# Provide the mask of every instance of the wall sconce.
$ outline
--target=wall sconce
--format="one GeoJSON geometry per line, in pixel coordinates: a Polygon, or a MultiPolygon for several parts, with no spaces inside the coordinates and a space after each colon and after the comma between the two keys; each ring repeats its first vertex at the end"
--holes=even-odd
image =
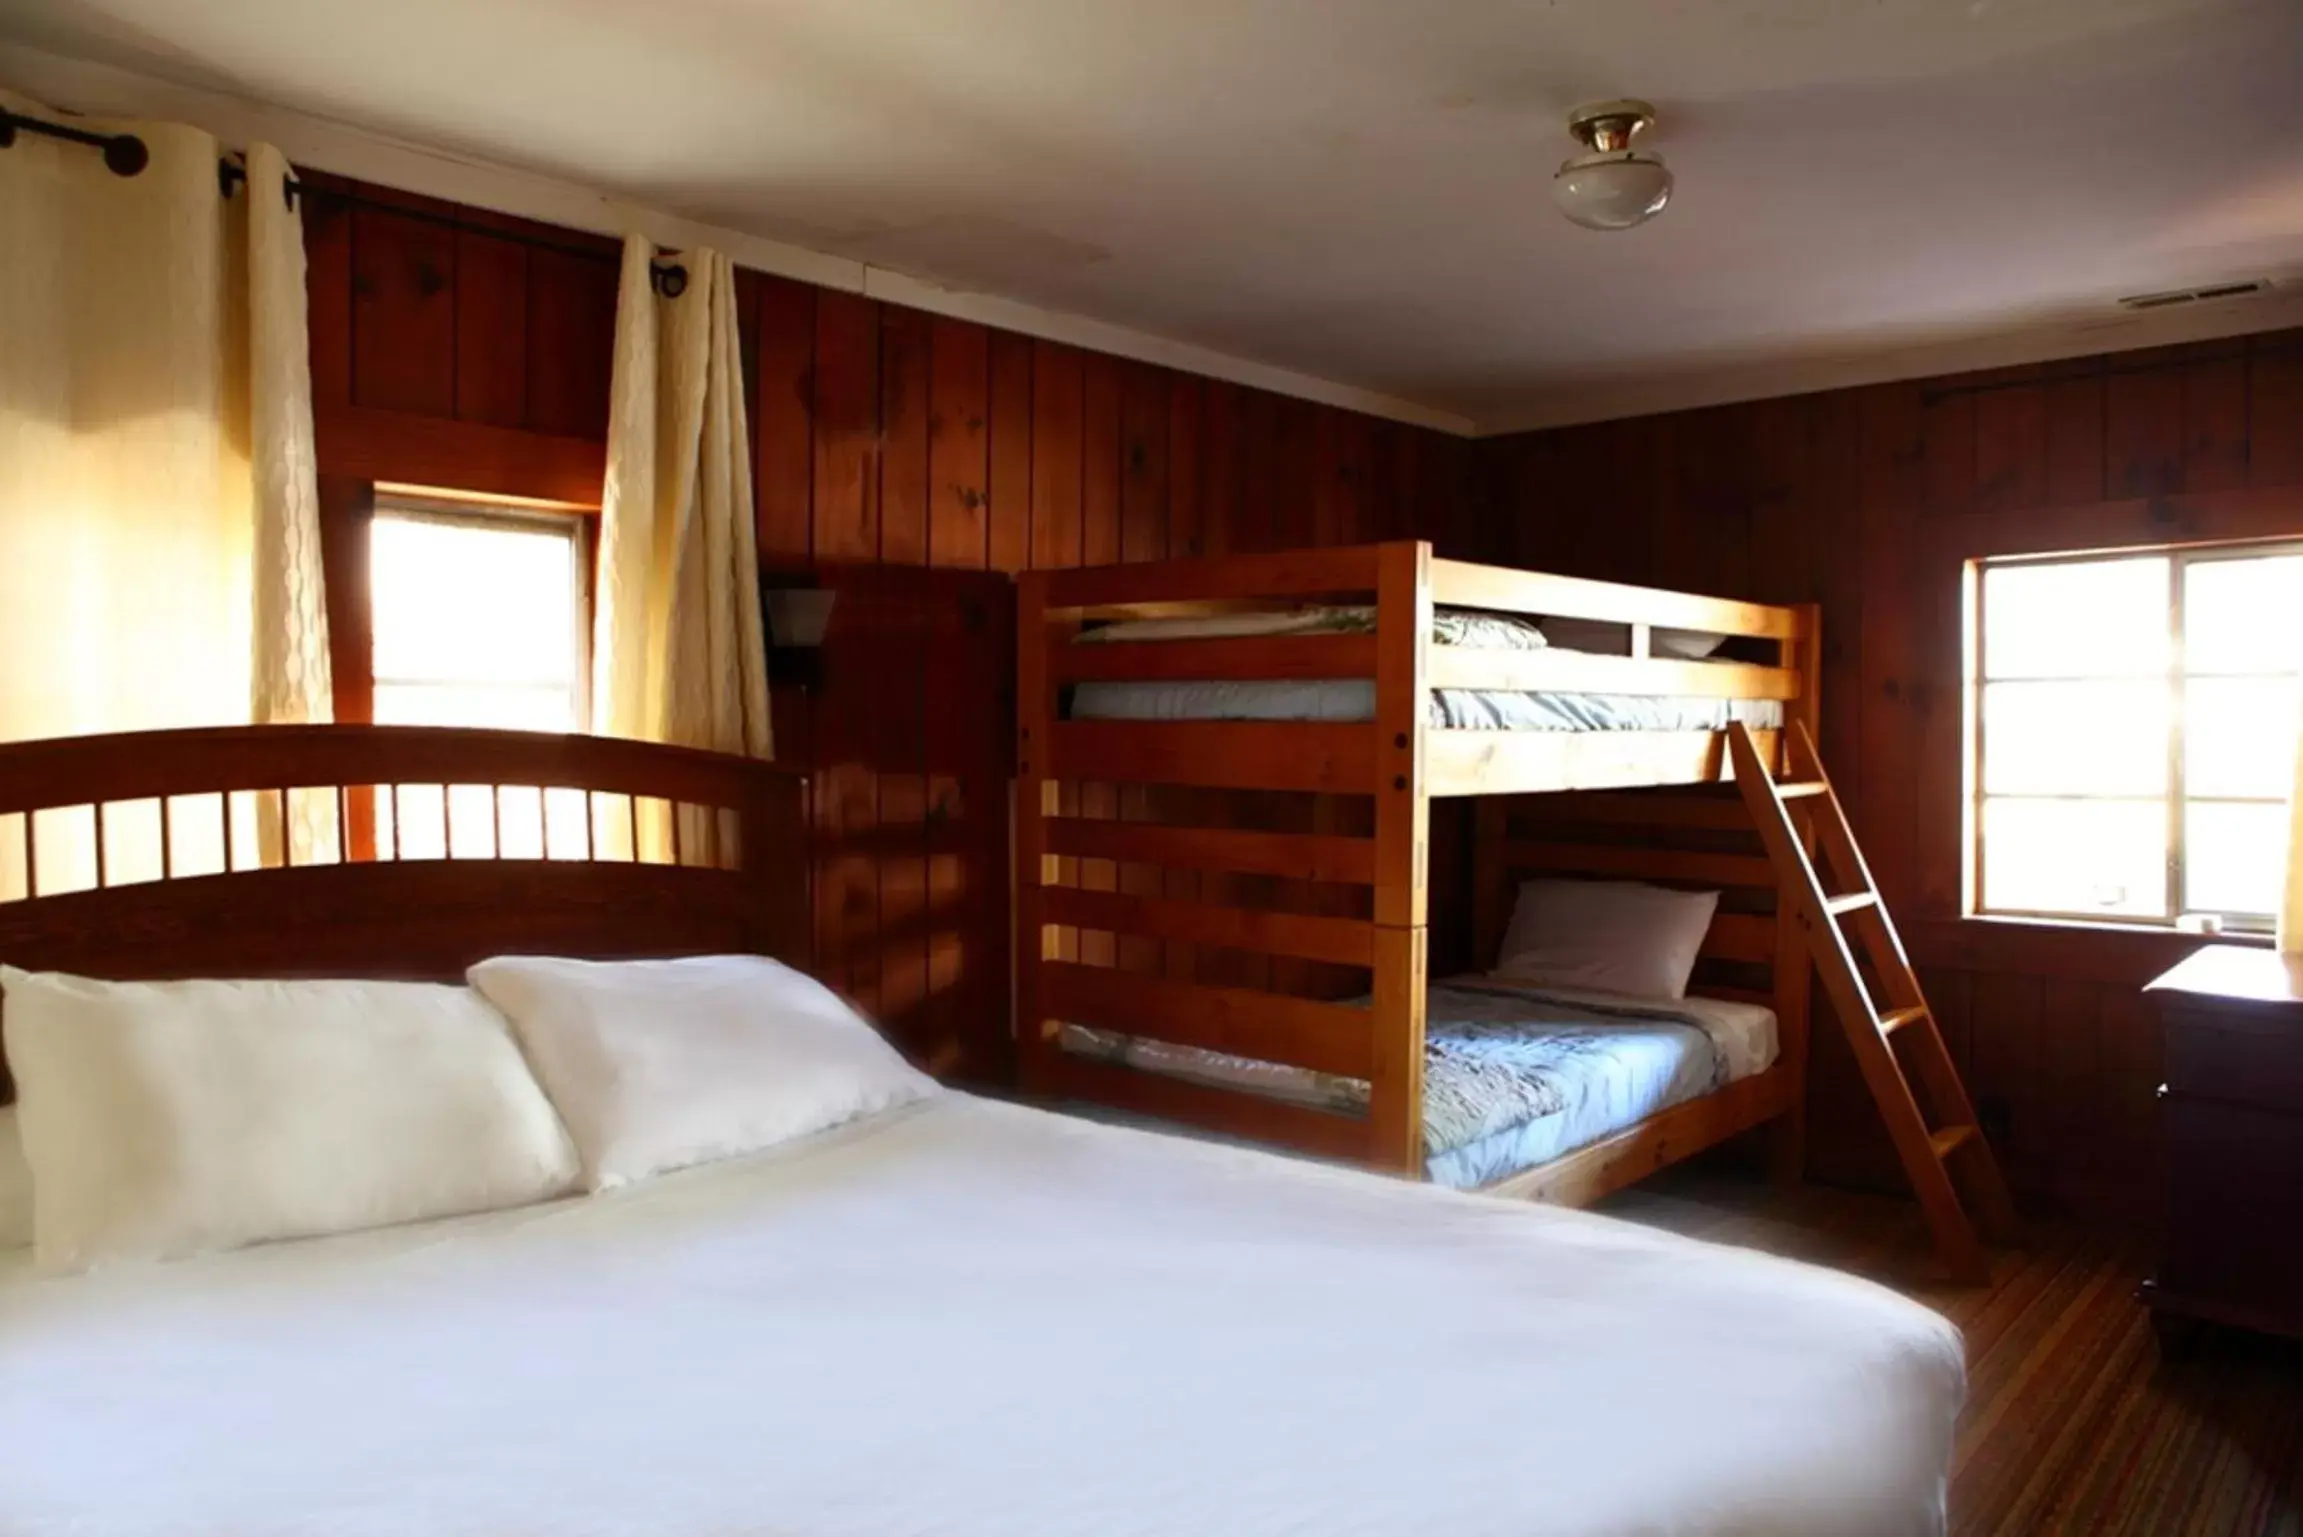
{"type": "Polygon", "coordinates": [[[767,626],[769,680],[811,690],[822,680],[822,649],[838,593],[830,589],[788,586],[762,589],[762,604],[767,626]]]}

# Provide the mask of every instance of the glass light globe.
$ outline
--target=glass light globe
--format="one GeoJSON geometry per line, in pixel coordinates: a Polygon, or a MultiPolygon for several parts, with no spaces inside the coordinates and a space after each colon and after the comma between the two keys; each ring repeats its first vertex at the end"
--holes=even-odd
{"type": "Polygon", "coordinates": [[[1658,156],[1629,150],[1580,156],[1563,164],[1551,183],[1555,202],[1565,217],[1584,227],[1602,230],[1621,230],[1641,224],[1665,207],[1673,188],[1673,175],[1658,156]]]}

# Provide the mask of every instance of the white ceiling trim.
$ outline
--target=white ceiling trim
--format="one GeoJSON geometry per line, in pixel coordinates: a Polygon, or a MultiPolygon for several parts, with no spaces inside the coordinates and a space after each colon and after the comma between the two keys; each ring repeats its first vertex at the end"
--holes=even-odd
{"type": "Polygon", "coordinates": [[[95,115],[185,121],[230,144],[269,141],[297,164],[492,211],[618,237],[635,232],[670,247],[706,246],[724,252],[741,266],[1025,334],[1458,435],[1474,436],[1477,424],[1460,414],[1100,321],[981,293],[956,289],[864,263],[626,203],[572,183],[446,153],[312,115],[0,40],[0,81],[56,107],[95,115]]]}

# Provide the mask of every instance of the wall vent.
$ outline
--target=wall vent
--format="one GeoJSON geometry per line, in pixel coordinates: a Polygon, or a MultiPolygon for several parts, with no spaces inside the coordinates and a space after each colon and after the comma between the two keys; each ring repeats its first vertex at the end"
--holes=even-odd
{"type": "Polygon", "coordinates": [[[2124,297],[2116,301],[2121,308],[2131,311],[2148,311],[2199,303],[2237,298],[2266,292],[2271,286],[2268,281],[2259,279],[2213,285],[2190,290],[2179,290],[2124,297]]]}

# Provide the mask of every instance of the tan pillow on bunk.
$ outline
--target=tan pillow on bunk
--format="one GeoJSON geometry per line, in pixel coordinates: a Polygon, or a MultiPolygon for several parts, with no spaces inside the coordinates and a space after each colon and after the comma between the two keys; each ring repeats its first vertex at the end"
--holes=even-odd
{"type": "Polygon", "coordinates": [[[1305,606],[1286,610],[1241,612],[1194,617],[1117,621],[1085,630],[1077,638],[1080,643],[1160,642],[1218,638],[1247,638],[1297,634],[1341,633],[1348,630],[1373,628],[1375,611],[1368,607],[1305,606]]]}
{"type": "MultiPolygon", "coordinates": [[[[1540,620],[1540,628],[1546,640],[1560,648],[1615,655],[1629,655],[1630,635],[1628,624],[1552,617],[1540,620]]],[[[1650,650],[1655,657],[1700,660],[1708,658],[1722,646],[1728,637],[1724,634],[1681,629],[1658,628],[1651,631],[1650,650]]]]}
{"type": "Polygon", "coordinates": [[[1683,999],[1687,983],[1718,904],[1719,893],[1682,891],[1633,882],[1539,879],[1522,884],[1494,973],[1500,979],[1531,986],[1603,991],[1650,999],[1683,999]]]}

